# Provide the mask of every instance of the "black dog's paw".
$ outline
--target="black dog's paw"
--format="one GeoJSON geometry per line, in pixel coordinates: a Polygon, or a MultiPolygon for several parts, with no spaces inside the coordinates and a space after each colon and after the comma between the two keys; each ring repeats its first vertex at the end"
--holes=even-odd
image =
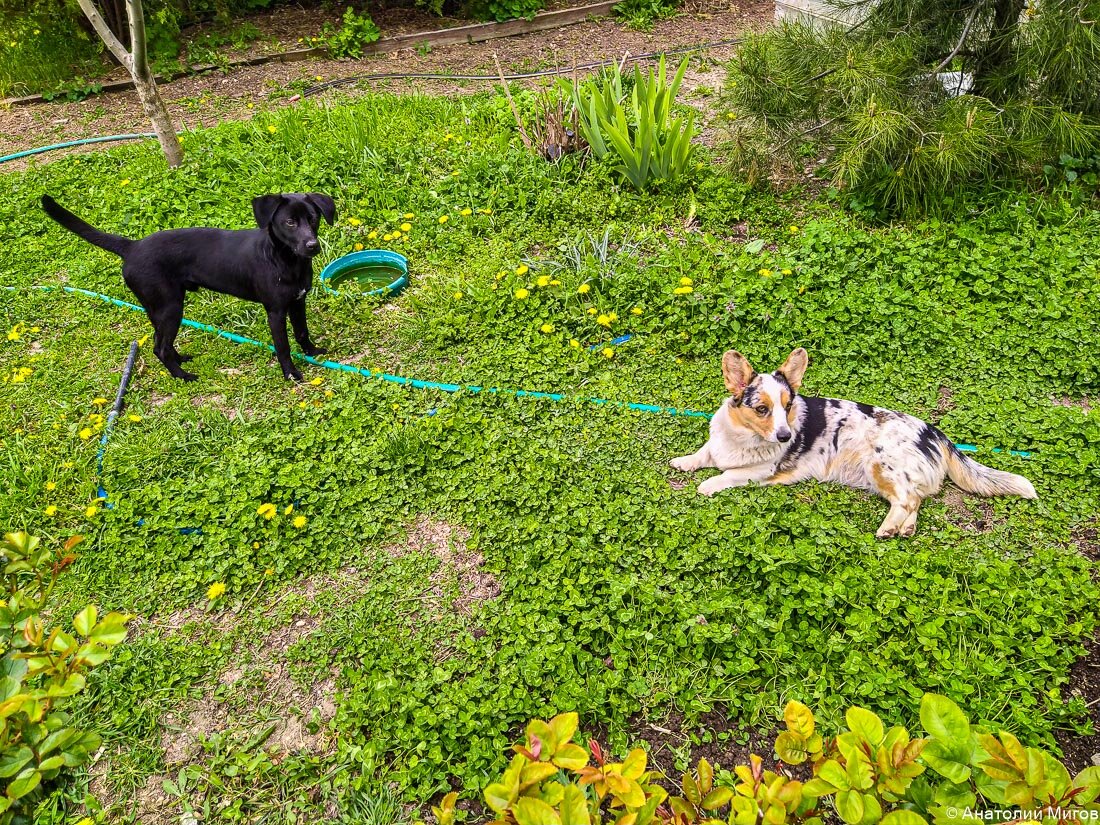
{"type": "Polygon", "coordinates": [[[179,353],[177,357],[180,362],[183,363],[193,360],[195,356],[188,354],[179,353]]]}
{"type": "Polygon", "coordinates": [[[304,379],[302,373],[296,369],[284,372],[284,378],[287,380],[292,380],[301,383],[304,379]]]}
{"type": "Polygon", "coordinates": [[[184,381],[191,382],[198,380],[198,376],[196,374],[184,371],[181,370],[175,377],[179,379],[184,381]]]}
{"type": "Polygon", "coordinates": [[[303,353],[308,356],[313,357],[325,354],[329,351],[326,349],[314,346],[312,346],[308,348],[303,348],[303,353]]]}

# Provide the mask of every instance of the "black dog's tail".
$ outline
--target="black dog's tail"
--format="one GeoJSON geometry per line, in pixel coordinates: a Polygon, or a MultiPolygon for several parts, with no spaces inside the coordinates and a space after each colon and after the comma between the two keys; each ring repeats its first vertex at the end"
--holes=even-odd
{"type": "Polygon", "coordinates": [[[48,195],[42,195],[41,204],[46,213],[62,226],[89,242],[124,258],[134,242],[130,239],[122,236],[104,232],[94,227],[59,205],[48,195]]]}

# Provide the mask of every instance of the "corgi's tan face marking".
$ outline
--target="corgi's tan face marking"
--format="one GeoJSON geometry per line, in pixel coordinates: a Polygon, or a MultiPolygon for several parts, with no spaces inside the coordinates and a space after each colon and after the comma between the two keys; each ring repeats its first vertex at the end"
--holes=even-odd
{"type": "Polygon", "coordinates": [[[749,407],[745,405],[727,404],[728,416],[735,427],[747,429],[764,439],[770,439],[772,428],[772,419],[770,406],[766,414],[759,413],[755,407],[749,407]]]}

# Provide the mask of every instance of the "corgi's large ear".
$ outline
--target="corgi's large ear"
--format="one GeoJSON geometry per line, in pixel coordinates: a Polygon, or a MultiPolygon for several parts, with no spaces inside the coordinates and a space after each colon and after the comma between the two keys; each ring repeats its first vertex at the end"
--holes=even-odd
{"type": "Polygon", "coordinates": [[[807,351],[800,347],[792,351],[783,364],[777,371],[783,375],[793,391],[797,391],[802,382],[809,360],[807,351]]]}
{"type": "Polygon", "coordinates": [[[743,395],[746,387],[757,374],[747,359],[737,351],[730,350],[723,355],[722,364],[722,370],[727,390],[739,401],[743,395]]]}

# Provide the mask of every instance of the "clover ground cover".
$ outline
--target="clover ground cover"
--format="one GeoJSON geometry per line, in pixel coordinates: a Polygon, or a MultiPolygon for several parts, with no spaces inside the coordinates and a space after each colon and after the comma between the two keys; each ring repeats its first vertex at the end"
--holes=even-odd
{"type": "MultiPolygon", "coordinates": [[[[811,704],[825,723],[853,702],[898,717],[913,716],[923,690],[952,696],[972,715],[1045,742],[1084,718],[1082,702],[1059,694],[1082,640],[1096,630],[1095,566],[1075,550],[1074,539],[1095,522],[1100,418],[1077,402],[1097,396],[1100,215],[1020,193],[985,205],[966,220],[866,228],[824,201],[748,190],[707,160],[683,186],[640,197],[617,189],[604,169],[567,160],[553,168],[521,149],[504,105],[492,96],[465,99],[373,97],[347,105],[307,106],[184,136],[191,160],[166,173],[154,145],[128,146],[33,166],[0,179],[2,523],[51,538],[78,532],[88,537],[56,608],[91,600],[142,617],[133,639],[99,672],[82,712],[108,740],[95,789],[123,805],[150,784],[181,811],[184,800],[206,800],[221,822],[340,810],[350,822],[399,810],[377,800],[422,802],[451,785],[488,782],[522,722],[579,710],[583,726],[608,731],[614,746],[637,718],[659,719],[673,708],[693,720],[714,714],[768,729],[789,697],[811,704]],[[944,496],[923,507],[914,539],[880,542],[872,537],[884,503],[850,490],[805,483],[794,488],[742,489],[705,501],[666,462],[704,437],[707,422],[568,401],[560,403],[463,392],[453,396],[307,368],[307,384],[283,383],[268,354],[192,330],[182,332],[178,347],[195,355],[199,383],[173,382],[146,351],[105,461],[104,481],[114,508],[94,502],[96,439],[129,342],[149,333],[146,318],[95,301],[30,288],[67,283],[129,299],[115,260],[50,224],[36,207],[47,191],[96,225],[135,236],[171,225],[247,226],[251,197],[268,191],[327,191],[338,200],[339,226],[325,230],[323,263],[357,246],[387,246],[407,254],[413,285],[399,299],[385,303],[318,292],[310,299],[315,335],[335,359],[418,378],[711,410],[724,398],[718,365],[723,349],[736,347],[762,368],[805,345],[813,357],[805,392],[851,398],[925,416],[959,441],[1034,453],[1030,459],[986,453],[984,460],[1032,479],[1041,498],[1029,503],[944,496]],[[166,763],[176,713],[216,707],[182,763],[166,763]],[[302,745],[280,739],[264,699],[301,711],[302,745]],[[269,722],[285,747],[265,750],[269,722]],[[226,590],[206,609],[209,587],[226,590]]],[[[266,323],[259,307],[208,293],[194,295],[187,316],[266,341],[266,323]]],[[[84,796],[82,785],[63,789],[53,798],[57,818],[84,796]]]]}

